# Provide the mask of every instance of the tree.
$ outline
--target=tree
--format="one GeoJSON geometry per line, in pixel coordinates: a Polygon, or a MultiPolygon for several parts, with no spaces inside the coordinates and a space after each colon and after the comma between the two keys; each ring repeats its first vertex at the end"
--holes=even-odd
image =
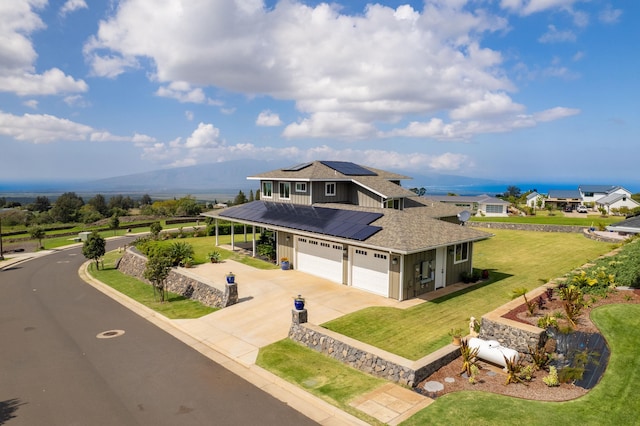
{"type": "Polygon", "coordinates": [[[521,190],[519,187],[512,185],[508,186],[507,185],[507,190],[504,196],[508,198],[508,197],[519,198],[521,194],[521,190]]]}
{"type": "Polygon", "coordinates": [[[32,206],[32,210],[35,211],[40,212],[40,213],[48,211],[51,207],[50,201],[49,201],[48,197],[44,196],[37,196],[32,206]]]}
{"type": "Polygon", "coordinates": [[[144,194],[141,198],[140,200],[140,204],[141,206],[146,205],[150,205],[152,204],[152,200],[150,196],[148,194],[144,194]]]}
{"type": "Polygon", "coordinates": [[[197,202],[196,198],[189,195],[182,198],[177,201],[176,215],[181,216],[198,216],[201,212],[201,206],[197,202]]]}
{"type": "Polygon", "coordinates": [[[87,239],[84,243],[82,250],[83,255],[88,259],[94,260],[96,264],[96,268],[99,269],[99,260],[105,253],[106,242],[104,238],[102,238],[98,232],[94,231],[87,237],[87,239]]]}
{"type": "Polygon", "coordinates": [[[167,251],[159,250],[149,255],[145,270],[143,276],[151,282],[154,288],[154,298],[157,290],[162,304],[165,300],[165,289],[166,279],[168,276],[171,269],[171,258],[167,251]]]}
{"type": "Polygon", "coordinates": [[[424,196],[426,193],[426,189],[423,187],[419,187],[421,188],[410,188],[410,192],[411,191],[415,193],[420,196],[424,196]]]}
{"type": "Polygon", "coordinates": [[[101,194],[97,194],[87,202],[87,204],[93,206],[94,209],[99,213],[104,217],[108,214],[109,209],[107,205],[106,201],[103,195],[101,194]]]}
{"type": "Polygon", "coordinates": [[[248,200],[248,202],[251,202],[255,200],[253,190],[250,190],[248,200]]]}
{"type": "Polygon", "coordinates": [[[79,212],[84,203],[83,199],[74,192],[68,192],[61,195],[56,201],[50,212],[55,221],[64,223],[73,222],[79,222],[79,212]]]}
{"type": "Polygon", "coordinates": [[[43,250],[42,240],[45,236],[45,232],[41,227],[35,226],[30,229],[30,233],[31,237],[38,240],[38,247],[43,250]]]}
{"type": "Polygon", "coordinates": [[[235,205],[243,204],[247,202],[247,199],[245,195],[241,189],[238,194],[235,198],[233,202],[234,206],[235,205]]]}
{"type": "Polygon", "coordinates": [[[120,222],[118,216],[114,214],[110,219],[109,222],[109,228],[113,230],[114,231],[114,235],[116,234],[116,230],[119,228],[120,224],[120,222]]]}
{"type": "Polygon", "coordinates": [[[153,222],[150,227],[150,231],[152,235],[156,240],[163,228],[162,227],[160,223],[161,222],[153,222]]]}

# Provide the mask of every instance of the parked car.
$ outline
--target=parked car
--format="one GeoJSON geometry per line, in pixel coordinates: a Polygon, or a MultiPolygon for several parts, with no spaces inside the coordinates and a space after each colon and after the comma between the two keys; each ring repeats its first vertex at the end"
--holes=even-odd
{"type": "Polygon", "coordinates": [[[564,212],[571,212],[573,211],[573,207],[571,205],[567,204],[564,208],[564,212]]]}
{"type": "Polygon", "coordinates": [[[579,205],[576,210],[579,213],[587,213],[588,211],[587,207],[583,205],[579,205]]]}

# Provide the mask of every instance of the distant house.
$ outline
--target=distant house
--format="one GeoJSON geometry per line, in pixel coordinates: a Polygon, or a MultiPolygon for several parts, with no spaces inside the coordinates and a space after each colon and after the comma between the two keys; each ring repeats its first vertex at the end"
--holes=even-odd
{"type": "Polygon", "coordinates": [[[621,235],[640,234],[640,214],[629,218],[625,220],[611,225],[606,226],[606,229],[610,231],[619,233],[621,235]]]}
{"type": "Polygon", "coordinates": [[[574,210],[578,205],[582,204],[582,198],[579,190],[550,190],[548,196],[545,200],[545,207],[553,206],[553,208],[562,210],[568,206],[574,210]]]}
{"type": "Polygon", "coordinates": [[[202,215],[215,218],[216,236],[220,220],[243,224],[252,236],[247,245],[255,257],[257,249],[256,230],[263,232],[275,254],[275,259],[287,258],[291,267],[303,272],[321,277],[327,280],[398,300],[404,300],[460,282],[462,273],[471,273],[475,242],[489,238],[493,235],[461,224],[457,216],[464,208],[420,197],[399,184],[409,177],[344,161],[314,161],[247,177],[259,182],[260,200],[208,212],[202,215]]]}
{"type": "MultiPolygon", "coordinates": [[[[610,185],[580,185],[578,188],[582,201],[586,205],[595,205],[595,202],[602,198],[603,198],[612,193],[617,192],[622,188],[618,186],[610,185]]],[[[628,195],[631,196],[630,192],[628,195]]]]}
{"type": "Polygon", "coordinates": [[[601,198],[595,202],[597,209],[603,208],[607,213],[611,213],[613,209],[614,210],[618,210],[622,208],[626,208],[630,210],[640,206],[640,204],[631,198],[629,194],[625,193],[613,192],[601,198]]]}
{"type": "Polygon", "coordinates": [[[526,197],[526,205],[531,208],[543,208],[544,206],[545,196],[535,191],[531,191],[526,197]],[[540,200],[541,200],[540,205],[538,205],[539,201],[540,200]]]}
{"type": "Polygon", "coordinates": [[[444,203],[451,204],[468,210],[477,216],[500,217],[504,217],[508,216],[508,208],[510,203],[501,199],[484,194],[476,196],[446,196],[428,195],[427,198],[444,203]]]}

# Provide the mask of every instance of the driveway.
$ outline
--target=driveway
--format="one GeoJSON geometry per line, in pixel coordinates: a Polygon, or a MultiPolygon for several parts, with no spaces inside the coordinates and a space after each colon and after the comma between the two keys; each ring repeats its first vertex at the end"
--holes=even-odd
{"type": "Polygon", "coordinates": [[[174,323],[199,340],[227,355],[249,365],[255,362],[259,348],[286,338],[291,324],[294,297],[300,293],[305,299],[309,323],[320,324],[358,310],[373,306],[386,306],[404,309],[424,302],[418,298],[401,302],[335,283],[295,270],[261,270],[230,260],[215,264],[204,264],[184,271],[218,287],[225,282],[226,273],[232,272],[236,275],[239,297],[239,303],[198,319],[188,320],[175,320],[174,323]]]}

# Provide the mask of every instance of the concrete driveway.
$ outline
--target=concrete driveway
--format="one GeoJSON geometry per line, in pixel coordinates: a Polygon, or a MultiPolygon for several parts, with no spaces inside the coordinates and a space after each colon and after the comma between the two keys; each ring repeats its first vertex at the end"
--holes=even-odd
{"type": "Polygon", "coordinates": [[[224,285],[226,273],[232,272],[236,275],[239,297],[239,303],[198,319],[188,320],[173,320],[176,324],[194,337],[228,356],[236,359],[247,365],[254,364],[259,348],[287,337],[291,322],[294,296],[300,294],[305,298],[309,323],[320,324],[366,307],[383,306],[406,308],[425,301],[416,299],[400,302],[350,287],[338,284],[295,270],[261,270],[230,260],[215,264],[208,263],[183,271],[188,274],[197,276],[217,287],[224,285]]]}

